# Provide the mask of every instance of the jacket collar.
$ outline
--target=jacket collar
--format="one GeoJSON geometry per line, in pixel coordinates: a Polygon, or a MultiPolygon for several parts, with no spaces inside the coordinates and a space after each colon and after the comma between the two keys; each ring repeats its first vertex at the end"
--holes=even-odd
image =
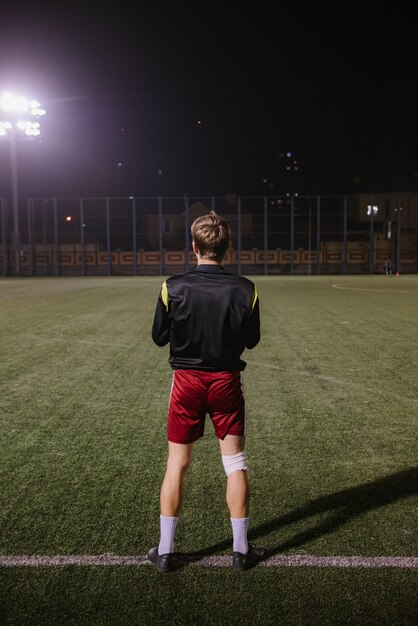
{"type": "Polygon", "coordinates": [[[202,264],[197,265],[195,269],[198,271],[208,271],[219,272],[224,271],[224,267],[222,265],[214,264],[206,264],[202,263],[202,264]]]}

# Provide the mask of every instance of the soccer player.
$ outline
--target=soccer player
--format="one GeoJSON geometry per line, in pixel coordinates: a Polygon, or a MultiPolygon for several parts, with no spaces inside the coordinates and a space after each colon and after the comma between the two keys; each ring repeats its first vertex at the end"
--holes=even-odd
{"type": "Polygon", "coordinates": [[[193,270],[169,278],[163,283],[156,308],[152,331],[153,341],[159,346],[170,344],[169,362],[174,371],[168,411],[168,457],[166,471],[160,493],[160,544],[149,551],[148,558],[160,572],[168,572],[174,568],[173,557],[174,535],[183,498],[185,475],[191,462],[193,445],[204,433],[206,413],[210,416],[219,442],[223,465],[227,478],[226,498],[231,520],[233,540],[233,567],[238,570],[244,570],[254,566],[265,556],[265,551],[249,544],[247,538],[250,492],[245,451],[245,406],[241,376],[246,364],[240,357],[246,348],[254,348],[260,340],[259,298],[254,283],[247,278],[225,271],[222,262],[231,245],[231,231],[226,220],[213,211],[194,220],[191,229],[193,250],[197,258],[197,267],[193,270]]]}

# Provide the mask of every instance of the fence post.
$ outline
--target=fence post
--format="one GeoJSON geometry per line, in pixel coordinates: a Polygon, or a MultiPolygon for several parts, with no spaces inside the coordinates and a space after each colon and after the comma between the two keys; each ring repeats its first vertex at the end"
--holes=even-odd
{"type": "Polygon", "coordinates": [[[162,218],[162,199],[160,196],[158,199],[158,206],[159,228],[159,255],[160,273],[161,277],[163,274],[164,267],[163,264],[163,241],[162,218]]]}
{"type": "Polygon", "coordinates": [[[318,276],[320,274],[321,256],[321,249],[320,226],[320,196],[317,196],[317,212],[316,235],[316,247],[317,253],[316,272],[318,276]]]}
{"type": "Polygon", "coordinates": [[[370,220],[370,246],[369,265],[369,269],[371,275],[374,271],[374,209],[375,207],[374,202],[374,198],[372,195],[371,199],[370,220]]]}
{"type": "Polygon", "coordinates": [[[241,274],[241,197],[238,197],[237,208],[237,266],[238,274],[241,274]]]}
{"type": "Polygon", "coordinates": [[[133,275],[136,276],[137,274],[137,236],[136,213],[136,200],[133,196],[131,199],[132,213],[132,239],[133,261],[133,275]]]}
{"type": "Polygon", "coordinates": [[[110,198],[106,196],[106,204],[105,208],[106,214],[106,238],[107,260],[107,275],[110,276],[111,274],[111,251],[110,228],[110,198]]]}
{"type": "Polygon", "coordinates": [[[60,267],[59,252],[58,229],[58,214],[57,199],[56,196],[53,200],[54,224],[54,253],[55,271],[55,275],[58,276],[60,275],[60,267]]]}
{"type": "Polygon", "coordinates": [[[190,244],[189,235],[189,203],[187,195],[185,193],[184,197],[185,217],[185,271],[189,271],[189,248],[190,244]]]}
{"type": "Polygon", "coordinates": [[[291,273],[293,276],[294,272],[294,207],[294,197],[292,194],[291,201],[291,253],[291,273]]]}
{"type": "Polygon", "coordinates": [[[264,275],[267,275],[268,271],[267,257],[268,251],[268,201],[267,197],[264,197],[264,226],[263,224],[264,232],[264,275]]]}
{"type": "Polygon", "coordinates": [[[31,277],[35,275],[34,251],[33,240],[33,199],[29,198],[27,200],[27,222],[28,236],[29,258],[29,263],[31,277]]]}
{"type": "Polygon", "coordinates": [[[3,276],[6,276],[8,273],[8,254],[6,234],[6,202],[4,198],[1,198],[1,202],[0,206],[1,210],[2,239],[3,262],[2,267],[3,276]]]}
{"type": "Polygon", "coordinates": [[[83,198],[79,198],[80,216],[80,235],[81,257],[81,275],[84,276],[86,275],[85,256],[85,250],[84,227],[84,203],[83,198]]]}
{"type": "Polygon", "coordinates": [[[402,209],[401,202],[397,201],[396,209],[397,215],[397,232],[396,255],[396,270],[397,274],[400,274],[401,270],[400,260],[401,256],[401,215],[402,209]]]}
{"type": "Polygon", "coordinates": [[[345,195],[344,199],[343,210],[343,262],[342,273],[345,275],[347,272],[347,198],[345,195]]]}

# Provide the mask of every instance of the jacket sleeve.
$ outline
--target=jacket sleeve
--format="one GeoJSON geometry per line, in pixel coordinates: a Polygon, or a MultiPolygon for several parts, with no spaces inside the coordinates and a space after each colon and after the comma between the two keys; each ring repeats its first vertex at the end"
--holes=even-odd
{"type": "Polygon", "coordinates": [[[246,329],[245,338],[245,348],[252,349],[259,343],[260,339],[260,319],[259,300],[256,288],[254,286],[254,290],[251,303],[251,310],[246,329]]]}
{"type": "Polygon", "coordinates": [[[168,294],[166,282],[164,282],[157,302],[152,329],[152,339],[158,346],[162,347],[169,343],[170,337],[170,324],[168,294]]]}

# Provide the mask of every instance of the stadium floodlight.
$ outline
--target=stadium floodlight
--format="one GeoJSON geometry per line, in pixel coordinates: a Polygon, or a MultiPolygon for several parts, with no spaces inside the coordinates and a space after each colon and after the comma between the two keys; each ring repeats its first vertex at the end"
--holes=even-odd
{"type": "Polygon", "coordinates": [[[29,100],[22,96],[15,96],[9,91],[4,91],[0,97],[0,109],[3,119],[0,120],[0,137],[8,137],[10,141],[11,175],[12,187],[13,227],[12,237],[15,255],[15,266],[16,274],[20,274],[20,239],[18,205],[18,186],[17,163],[17,138],[19,133],[23,133],[27,138],[34,138],[40,134],[40,124],[36,119],[46,114],[46,112],[37,100],[29,100]]]}

